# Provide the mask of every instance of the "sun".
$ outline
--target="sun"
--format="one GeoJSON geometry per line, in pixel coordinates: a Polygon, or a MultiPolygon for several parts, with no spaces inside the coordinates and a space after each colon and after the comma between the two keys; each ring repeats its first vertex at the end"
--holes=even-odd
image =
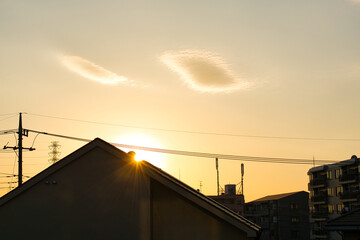
{"type": "MultiPolygon", "coordinates": [[[[118,143],[143,147],[159,148],[163,148],[162,144],[161,144],[155,139],[145,134],[141,133],[128,133],[130,134],[123,135],[116,138],[116,143],[118,143]]],[[[164,169],[166,165],[165,158],[164,154],[163,154],[156,152],[140,150],[128,148],[119,148],[122,150],[126,152],[133,151],[136,153],[135,158],[136,161],[140,161],[144,160],[160,168],[164,169]]]]}

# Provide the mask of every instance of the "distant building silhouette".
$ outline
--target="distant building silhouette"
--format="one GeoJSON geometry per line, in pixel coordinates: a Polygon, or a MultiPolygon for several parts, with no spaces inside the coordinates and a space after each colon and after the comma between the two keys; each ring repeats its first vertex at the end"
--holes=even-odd
{"type": "Polygon", "coordinates": [[[344,240],[358,240],[360,237],[360,209],[356,209],[356,210],[351,211],[342,215],[331,220],[325,225],[325,229],[328,231],[339,232],[341,232],[342,238],[344,240]]]}
{"type": "Polygon", "coordinates": [[[287,193],[284,194],[272,195],[261,198],[245,204],[245,211],[244,216],[251,221],[252,221],[261,226],[263,231],[260,239],[265,240],[294,239],[305,240],[309,240],[310,236],[309,213],[308,202],[309,194],[303,190],[299,192],[287,193]]]}
{"type": "Polygon", "coordinates": [[[244,195],[240,194],[236,194],[236,185],[234,184],[227,184],[229,185],[225,185],[225,192],[218,196],[207,196],[214,200],[218,202],[226,207],[240,215],[244,215],[244,195]]]}
{"type": "Polygon", "coordinates": [[[348,211],[360,208],[360,173],[359,160],[355,155],[349,160],[342,161],[334,164],[320,166],[312,168],[308,171],[308,174],[310,179],[308,187],[310,192],[310,200],[309,204],[310,210],[310,220],[312,228],[311,235],[311,239],[342,239],[339,233],[334,232],[327,232],[324,228],[325,224],[330,220],[335,218],[348,211]]]}

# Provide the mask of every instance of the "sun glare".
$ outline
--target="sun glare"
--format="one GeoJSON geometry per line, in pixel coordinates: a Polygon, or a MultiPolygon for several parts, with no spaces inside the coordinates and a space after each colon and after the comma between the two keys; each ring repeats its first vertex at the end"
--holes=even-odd
{"type": "MultiPolygon", "coordinates": [[[[135,134],[129,134],[121,136],[120,137],[116,139],[116,143],[118,143],[143,147],[159,148],[163,148],[160,143],[153,138],[147,135],[138,133],[133,133],[135,134]]],[[[119,148],[122,150],[127,152],[132,151],[136,153],[135,158],[137,162],[144,160],[160,168],[164,169],[166,165],[165,162],[165,158],[164,154],[159,153],[150,151],[146,151],[142,150],[126,148],[119,148]]]]}

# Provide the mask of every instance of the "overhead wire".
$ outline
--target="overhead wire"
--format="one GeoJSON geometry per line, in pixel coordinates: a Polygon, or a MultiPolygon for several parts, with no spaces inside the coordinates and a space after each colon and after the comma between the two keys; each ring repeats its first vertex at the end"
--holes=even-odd
{"type": "Polygon", "coordinates": [[[0,119],[0,121],[3,121],[16,116],[17,115],[13,115],[2,119],[0,119]]]}
{"type": "Polygon", "coordinates": [[[13,115],[17,115],[19,113],[7,113],[5,114],[0,114],[0,116],[4,116],[13,115]]]}
{"type": "MultiPolygon", "coordinates": [[[[231,155],[227,154],[211,153],[198,152],[178,150],[165,149],[131,145],[118,143],[110,143],[113,145],[119,147],[130,149],[141,150],[161,153],[187,156],[207,158],[212,158],[212,159],[216,158],[230,160],[248,161],[255,162],[283,163],[290,164],[313,164],[313,159],[304,159],[282,158],[275,158],[265,157],[249,156],[231,155]]],[[[82,138],[62,135],[44,132],[33,130],[28,129],[29,132],[32,132],[46,135],[64,138],[74,140],[82,141],[86,142],[90,142],[93,140],[82,138]]],[[[335,160],[316,160],[317,163],[328,164],[338,162],[335,160]]]]}
{"type": "Polygon", "coordinates": [[[29,113],[27,114],[30,115],[50,118],[57,119],[72,121],[87,123],[104,125],[121,127],[141,129],[150,130],[161,131],[181,133],[194,134],[206,135],[221,136],[237,137],[254,138],[273,139],[294,140],[299,140],[322,141],[360,141],[360,139],[356,138],[326,138],[304,137],[300,137],[278,136],[271,136],[259,135],[237,134],[226,133],[210,132],[192,131],[171,129],[157,128],[137,126],[122,124],[109,123],[92,121],[75,119],[71,118],[67,118],[54,116],[43,115],[39,114],[29,113]]]}

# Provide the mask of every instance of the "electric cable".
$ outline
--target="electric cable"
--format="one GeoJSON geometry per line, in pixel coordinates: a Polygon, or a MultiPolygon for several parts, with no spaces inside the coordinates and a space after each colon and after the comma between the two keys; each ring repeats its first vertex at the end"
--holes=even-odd
{"type": "Polygon", "coordinates": [[[1,121],[3,121],[16,116],[18,114],[11,116],[1,119],[0,120],[1,121]]]}
{"type": "Polygon", "coordinates": [[[30,115],[50,118],[57,119],[72,121],[87,123],[104,125],[121,127],[141,129],[150,130],[161,131],[181,133],[194,134],[206,135],[221,136],[237,137],[254,138],[273,139],[292,140],[299,140],[322,141],[360,141],[360,139],[354,138],[321,138],[303,137],[299,137],[277,136],[254,135],[240,134],[222,133],[214,132],[205,132],[195,131],[179,130],[171,129],[157,128],[137,126],[123,124],[119,124],[99,122],[93,121],[83,120],[68,118],[52,116],[42,115],[41,114],[27,113],[30,115]]]}
{"type": "MultiPolygon", "coordinates": [[[[254,156],[244,156],[224,154],[198,152],[177,150],[164,149],[139,146],[125,144],[115,143],[109,143],[115,146],[130,149],[141,150],[169,154],[188,156],[196,157],[209,158],[215,159],[216,158],[230,160],[246,161],[257,162],[281,163],[292,164],[313,164],[313,159],[303,159],[281,158],[258,157],[254,156]]],[[[69,139],[87,142],[91,142],[93,140],[89,139],[81,138],[50,133],[26,129],[30,132],[69,139]]],[[[328,164],[339,162],[335,160],[316,160],[317,163],[328,164]]]]}

